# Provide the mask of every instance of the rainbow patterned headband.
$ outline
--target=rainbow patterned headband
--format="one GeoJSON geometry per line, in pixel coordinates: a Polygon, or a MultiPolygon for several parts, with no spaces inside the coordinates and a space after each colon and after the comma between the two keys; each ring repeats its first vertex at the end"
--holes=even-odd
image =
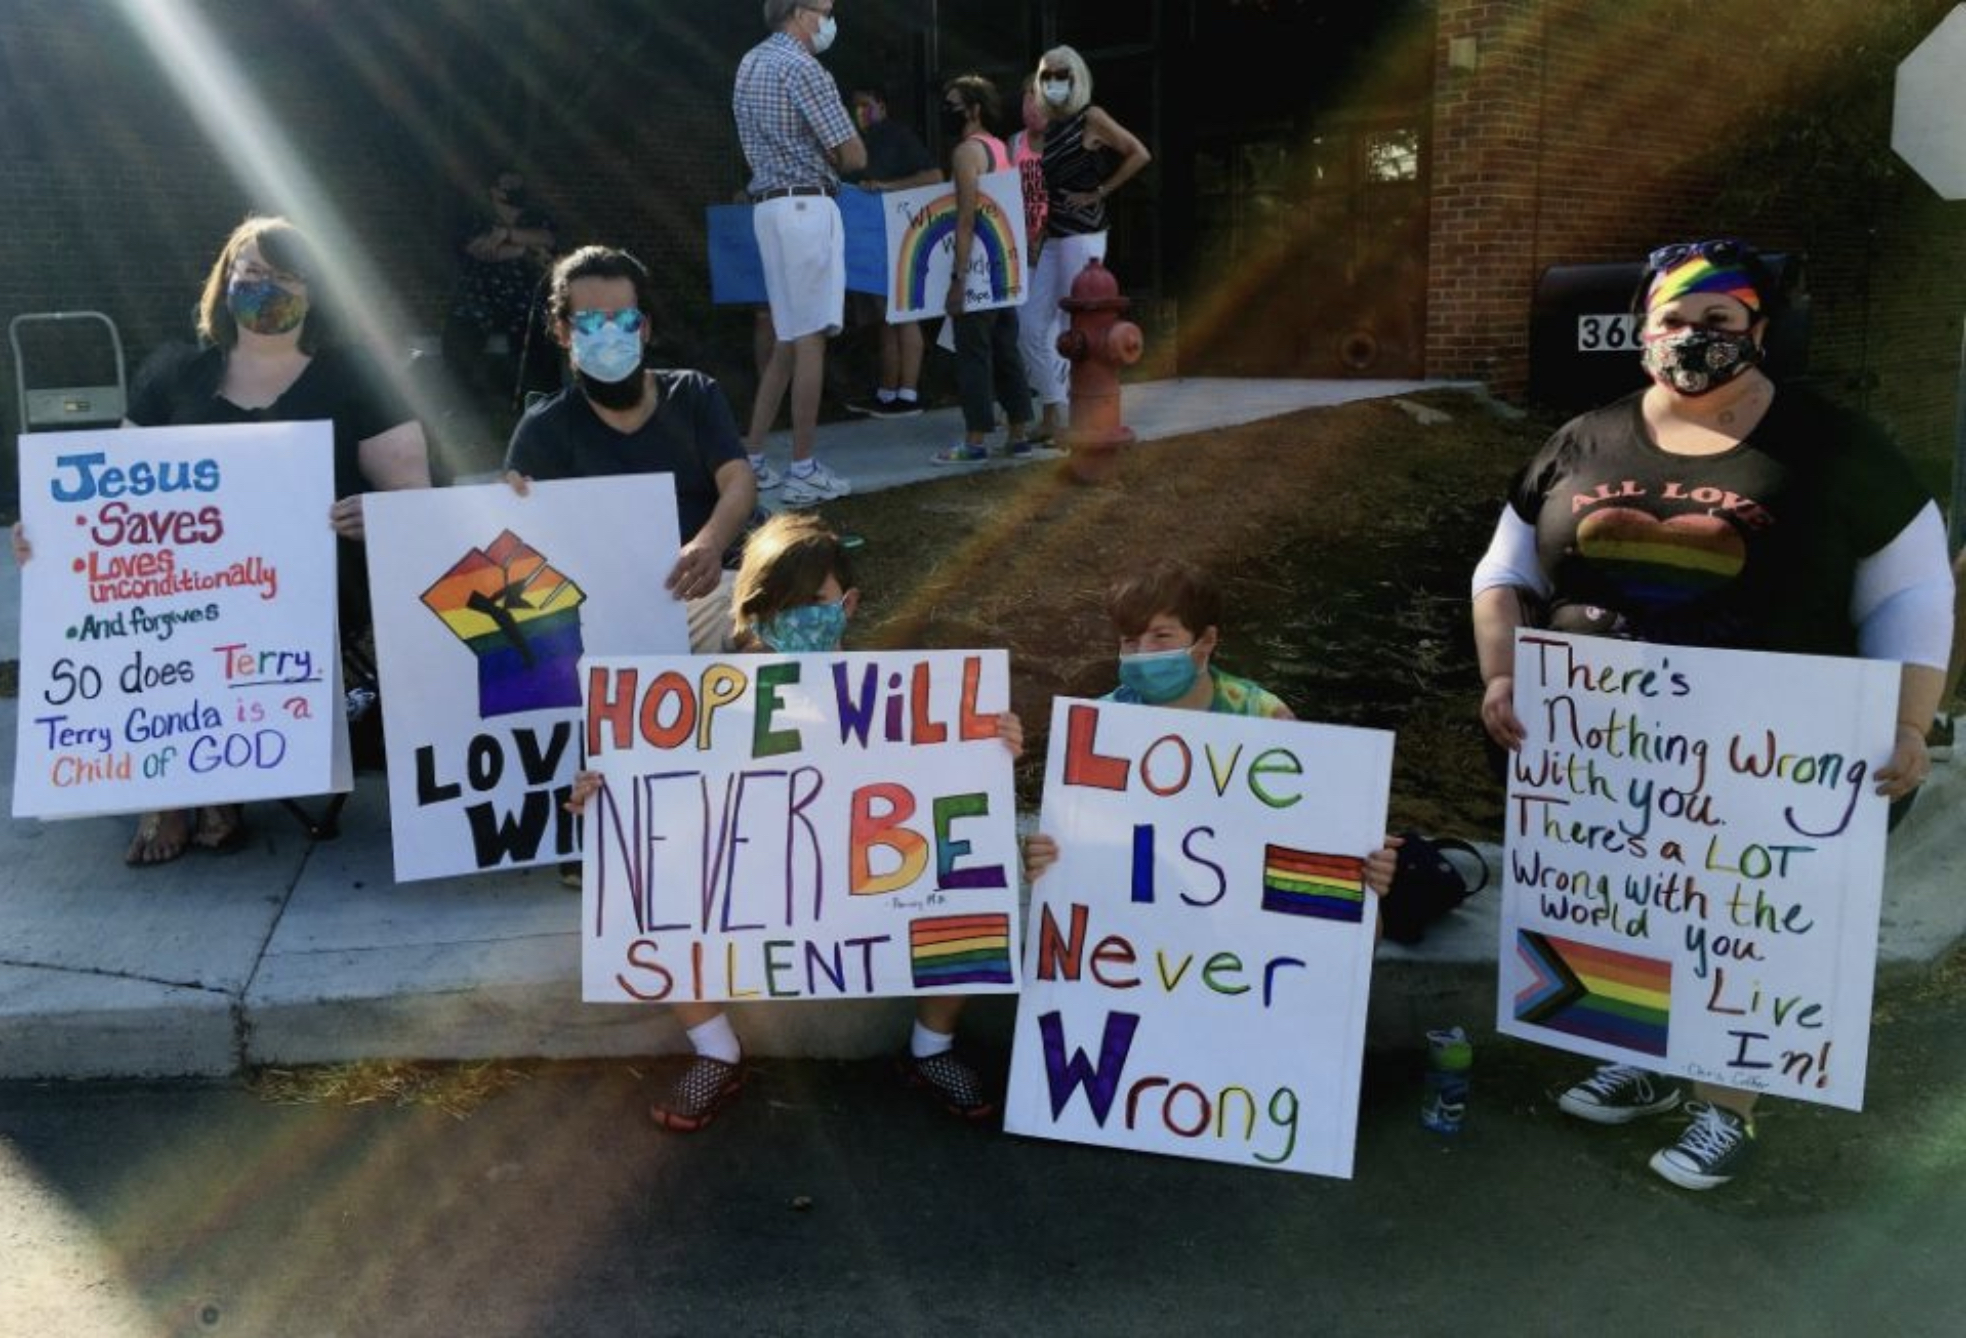
{"type": "Polygon", "coordinates": [[[1646,297],[1645,308],[1648,313],[1664,303],[1689,294],[1708,292],[1724,294],[1742,302],[1751,313],[1760,314],[1762,301],[1747,271],[1739,266],[1716,264],[1705,256],[1695,254],[1661,271],[1654,277],[1646,297]]]}

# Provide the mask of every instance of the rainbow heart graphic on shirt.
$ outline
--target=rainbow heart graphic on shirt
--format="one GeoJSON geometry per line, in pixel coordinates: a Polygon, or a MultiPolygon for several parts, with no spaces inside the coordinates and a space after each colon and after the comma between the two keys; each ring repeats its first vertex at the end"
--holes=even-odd
{"type": "Polygon", "coordinates": [[[1610,508],[1589,514],[1577,527],[1577,550],[1620,587],[1641,602],[1681,605],[1737,579],[1746,564],[1746,541],[1724,518],[1702,514],[1676,516],[1663,520],[1630,508],[1610,508]]]}

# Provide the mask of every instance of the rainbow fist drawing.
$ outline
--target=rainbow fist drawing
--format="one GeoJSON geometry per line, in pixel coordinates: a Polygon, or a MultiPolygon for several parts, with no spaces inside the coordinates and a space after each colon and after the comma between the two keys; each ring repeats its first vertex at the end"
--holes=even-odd
{"type": "Polygon", "coordinates": [[[505,530],[487,548],[471,550],[421,595],[422,601],[477,658],[480,718],[544,709],[580,706],[578,661],[583,651],[579,609],[586,595],[513,532],[505,530]]]}

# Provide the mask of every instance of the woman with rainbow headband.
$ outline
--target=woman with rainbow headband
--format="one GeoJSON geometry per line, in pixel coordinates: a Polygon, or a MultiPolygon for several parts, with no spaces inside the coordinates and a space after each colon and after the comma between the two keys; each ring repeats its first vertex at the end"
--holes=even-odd
{"type": "MultiPolygon", "coordinates": [[[[749,535],[733,593],[734,649],[740,652],[812,653],[839,650],[849,621],[860,603],[847,550],[839,535],[810,513],[782,512],[749,535]]],[[[721,1003],[692,1002],[671,1004],[693,1050],[667,1094],[650,1105],[650,1116],[659,1127],[678,1134],[701,1131],[740,1093],[746,1080],[741,1043],[721,1003]]],[[[908,1046],[896,1063],[901,1078],[962,1119],[987,1119],[996,1109],[979,1074],[956,1049],[954,1035],[967,995],[921,995],[908,1046]]],[[[1016,713],[1006,710],[997,716],[997,734],[1015,760],[1023,749],[1023,729],[1016,713]]],[[[578,815],[600,787],[600,773],[584,770],[577,775],[566,808],[578,815]]]]}
{"type": "MultiPolygon", "coordinates": [[[[1951,635],[1953,589],[1940,513],[1885,434],[1871,422],[1800,387],[1779,388],[1761,369],[1769,323],[1780,315],[1784,294],[1760,256],[1739,240],[1721,239],[1661,247],[1650,254],[1634,306],[1642,316],[1642,360],[1652,385],[1563,425],[1517,477],[1488,552],[1473,574],[1473,620],[1485,690],[1480,715],[1490,737],[1503,748],[1519,749],[1525,732],[1513,708],[1513,633],[1520,626],[1672,644],[1877,658],[1902,664],[1897,733],[1891,758],[1876,774],[1878,792],[1894,800],[1894,822],[1930,769],[1925,736],[1940,700],[1951,635]],[[1707,557],[1689,577],[1688,546],[1707,557]]],[[[1696,1082],[1685,1133],[1651,1159],[1652,1170],[1685,1189],[1712,1189],[1735,1176],[1755,1146],[1754,1093],[1696,1082]]],[[[1560,1095],[1559,1108],[1590,1123],[1619,1124],[1674,1108],[1682,1096],[1676,1083],[1635,1067],[1611,1063],[1560,1095]]]]}

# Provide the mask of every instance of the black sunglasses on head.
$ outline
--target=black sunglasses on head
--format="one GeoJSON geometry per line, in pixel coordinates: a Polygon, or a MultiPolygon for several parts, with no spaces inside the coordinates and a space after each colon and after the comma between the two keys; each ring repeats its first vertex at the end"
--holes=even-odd
{"type": "Polygon", "coordinates": [[[1662,246],[1649,253],[1646,263],[1647,271],[1654,272],[1666,270],[1695,255],[1718,265],[1731,265],[1741,263],[1752,254],[1751,249],[1742,241],[1732,238],[1720,238],[1662,246]]]}

